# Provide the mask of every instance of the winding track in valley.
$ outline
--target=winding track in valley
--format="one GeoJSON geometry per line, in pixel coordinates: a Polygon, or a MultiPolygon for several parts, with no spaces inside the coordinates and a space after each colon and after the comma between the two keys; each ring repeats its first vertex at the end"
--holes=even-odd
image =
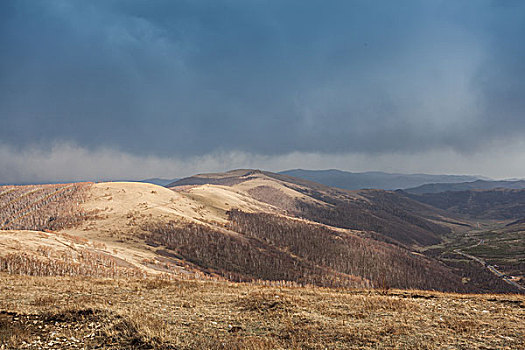
{"type": "MultiPolygon", "coordinates": [[[[452,250],[456,253],[466,257],[479,263],[488,269],[492,273],[500,278],[505,282],[521,290],[525,291],[525,287],[512,280],[506,275],[500,271],[495,267],[493,265],[489,265],[486,261],[482,259],[469,254],[465,253],[458,249],[452,250]]],[[[468,248],[475,247],[483,244],[484,240],[480,240],[478,243],[468,248]]]]}

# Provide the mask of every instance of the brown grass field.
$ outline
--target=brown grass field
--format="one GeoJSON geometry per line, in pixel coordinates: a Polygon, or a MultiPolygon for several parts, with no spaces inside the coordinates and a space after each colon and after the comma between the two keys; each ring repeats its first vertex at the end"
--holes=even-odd
{"type": "Polygon", "coordinates": [[[41,277],[0,274],[0,349],[525,349],[525,297],[517,295],[468,295],[409,290],[350,290],[313,287],[280,287],[241,283],[202,281],[168,281],[157,279],[107,279],[87,277],[41,277]]]}

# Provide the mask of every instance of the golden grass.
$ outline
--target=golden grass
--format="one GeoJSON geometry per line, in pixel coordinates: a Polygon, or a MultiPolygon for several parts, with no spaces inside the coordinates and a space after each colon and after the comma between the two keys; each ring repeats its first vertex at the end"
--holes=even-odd
{"type": "Polygon", "coordinates": [[[464,349],[525,349],[525,297],[517,295],[469,295],[416,291],[401,291],[347,290],[310,287],[306,288],[274,287],[250,284],[204,281],[176,281],[154,280],[16,276],[0,273],[0,348],[76,348],[137,349],[155,348],[162,349],[431,349],[455,348],[464,349]]]}

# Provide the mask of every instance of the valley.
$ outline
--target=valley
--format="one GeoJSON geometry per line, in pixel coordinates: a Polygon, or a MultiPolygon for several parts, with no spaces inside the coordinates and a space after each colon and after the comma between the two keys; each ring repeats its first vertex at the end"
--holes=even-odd
{"type": "Polygon", "coordinates": [[[427,249],[427,254],[435,256],[436,252],[440,252],[442,261],[448,261],[461,262],[465,257],[476,262],[495,275],[521,290],[525,290],[525,244],[523,239],[525,232],[523,224],[519,221],[510,223],[498,221],[476,221],[475,229],[457,234],[452,234],[445,238],[444,243],[427,249]]]}

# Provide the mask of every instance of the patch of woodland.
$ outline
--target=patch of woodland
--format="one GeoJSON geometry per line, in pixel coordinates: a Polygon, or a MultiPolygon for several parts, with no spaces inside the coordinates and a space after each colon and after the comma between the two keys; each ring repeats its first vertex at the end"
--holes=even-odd
{"type": "Polygon", "coordinates": [[[175,254],[209,272],[218,274],[232,281],[254,281],[258,280],[281,281],[292,281],[302,285],[312,284],[321,286],[342,287],[367,287],[372,286],[368,280],[332,269],[331,267],[290,253],[284,245],[276,245],[258,237],[219,229],[201,224],[191,223],[171,222],[146,223],[142,228],[147,233],[145,237],[147,242],[160,244],[164,246],[175,254]]]}
{"type": "Polygon", "coordinates": [[[42,245],[35,254],[30,254],[22,252],[18,253],[11,253],[0,257],[0,271],[4,271],[11,274],[20,275],[45,276],[85,276],[108,277],[112,278],[129,277],[139,278],[144,277],[144,273],[140,270],[123,265],[121,260],[105,253],[92,250],[78,248],[74,251],[55,251],[42,245]]]}
{"type": "Polygon", "coordinates": [[[313,221],[336,227],[366,231],[372,231],[384,237],[383,240],[409,246],[414,245],[423,246],[436,244],[441,241],[440,235],[447,233],[448,229],[443,226],[435,224],[425,219],[412,214],[405,210],[397,208],[393,205],[380,205],[380,200],[372,204],[362,201],[358,202],[344,201],[339,201],[336,205],[330,206],[319,205],[302,201],[298,201],[299,215],[313,221]]]}
{"type": "Polygon", "coordinates": [[[73,184],[41,185],[17,186],[0,186],[0,229],[7,230],[60,230],[65,228],[77,226],[87,218],[88,214],[81,209],[81,204],[85,202],[88,190],[92,183],[75,183],[73,184]]]}
{"type": "Polygon", "coordinates": [[[460,278],[438,262],[428,258],[413,254],[407,249],[339,230],[334,230],[325,226],[271,214],[255,213],[247,213],[233,209],[229,214],[230,222],[226,229],[199,224],[172,221],[168,222],[150,222],[141,226],[147,244],[164,246],[168,252],[193,264],[209,274],[217,274],[233,281],[252,281],[256,280],[283,281],[292,281],[303,285],[308,284],[335,287],[361,287],[414,288],[447,291],[461,291],[466,290],[460,278]]]}
{"type": "Polygon", "coordinates": [[[325,226],[290,219],[272,214],[258,213],[248,213],[237,210],[233,210],[229,212],[230,218],[230,229],[250,238],[255,238],[289,252],[296,256],[320,266],[325,266],[342,273],[358,276],[371,281],[377,287],[413,288],[439,290],[456,291],[464,290],[459,277],[435,260],[413,254],[406,249],[376,240],[364,238],[351,233],[331,229],[325,226]]]}

